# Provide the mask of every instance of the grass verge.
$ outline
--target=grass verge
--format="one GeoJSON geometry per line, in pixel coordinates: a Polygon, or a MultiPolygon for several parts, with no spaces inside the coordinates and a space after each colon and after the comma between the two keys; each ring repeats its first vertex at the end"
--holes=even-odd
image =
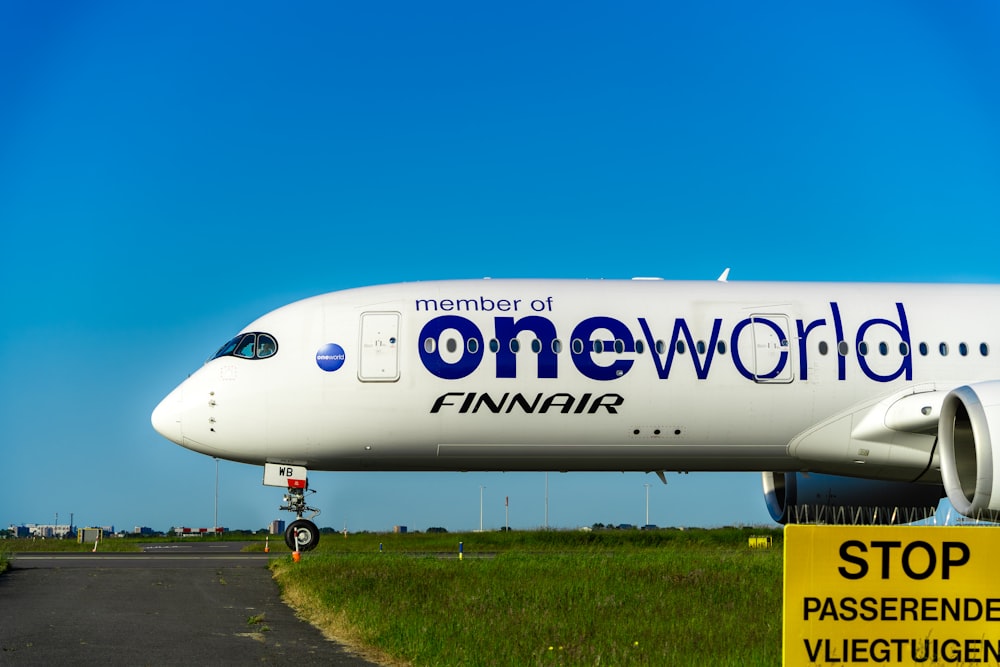
{"type": "Polygon", "coordinates": [[[351,550],[306,553],[298,564],[285,557],[272,561],[272,570],[289,604],[330,636],[372,652],[383,661],[415,665],[571,665],[594,664],[635,665],[774,665],[781,661],[781,589],[782,555],[778,530],[772,549],[750,550],[746,541],[751,531],[659,531],[618,533],[534,533],[453,535],[445,537],[390,536],[375,537],[383,549],[356,536],[351,550]],[[441,539],[464,542],[465,558],[431,556],[426,549],[437,550],[441,539]],[[476,558],[485,550],[490,558],[476,558]],[[393,548],[383,548],[388,537],[393,548]]]}
{"type": "MultiPolygon", "coordinates": [[[[32,552],[89,552],[94,550],[94,543],[79,543],[75,540],[69,539],[48,539],[18,538],[5,540],[1,548],[9,554],[32,552]]],[[[137,552],[141,549],[135,541],[115,538],[108,538],[98,544],[98,551],[111,552],[137,552]]]]}

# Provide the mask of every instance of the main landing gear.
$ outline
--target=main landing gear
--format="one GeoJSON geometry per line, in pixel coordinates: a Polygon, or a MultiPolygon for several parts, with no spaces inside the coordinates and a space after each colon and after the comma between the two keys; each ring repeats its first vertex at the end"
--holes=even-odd
{"type": "Polygon", "coordinates": [[[278,509],[294,512],[298,518],[285,529],[284,538],[289,548],[295,551],[310,551],[317,546],[320,536],[317,526],[310,520],[320,514],[320,510],[308,505],[305,500],[305,492],[316,493],[308,488],[307,476],[308,472],[304,466],[273,463],[264,463],[264,485],[274,486],[286,489],[286,493],[283,497],[285,504],[278,509]],[[302,517],[307,512],[313,512],[307,520],[302,517]]]}

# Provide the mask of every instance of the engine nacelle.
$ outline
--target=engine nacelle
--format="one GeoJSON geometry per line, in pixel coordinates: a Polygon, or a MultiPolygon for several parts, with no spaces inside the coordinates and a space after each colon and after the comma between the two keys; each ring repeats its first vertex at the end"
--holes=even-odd
{"type": "Polygon", "coordinates": [[[1000,455],[995,455],[991,434],[997,434],[1000,440],[1000,380],[964,386],[954,389],[946,396],[941,409],[938,432],[942,481],[949,500],[956,510],[966,516],[994,521],[1000,518],[1000,455]]]}
{"type": "Polygon", "coordinates": [[[935,513],[943,491],[940,485],[892,481],[872,480],[814,473],[783,473],[763,472],[762,477],[765,500],[771,517],[778,523],[818,523],[863,525],[908,523],[927,518],[935,513]]]}

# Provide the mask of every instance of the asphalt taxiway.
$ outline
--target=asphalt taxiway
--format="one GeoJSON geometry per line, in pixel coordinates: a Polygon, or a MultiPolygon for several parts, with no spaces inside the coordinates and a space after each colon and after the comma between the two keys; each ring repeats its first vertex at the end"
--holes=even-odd
{"type": "Polygon", "coordinates": [[[85,664],[184,665],[207,663],[222,665],[268,664],[358,667],[375,664],[324,638],[316,628],[301,620],[281,601],[278,588],[266,566],[271,554],[239,552],[242,543],[189,543],[144,545],[142,553],[15,553],[11,569],[0,577],[0,664],[85,664]]]}

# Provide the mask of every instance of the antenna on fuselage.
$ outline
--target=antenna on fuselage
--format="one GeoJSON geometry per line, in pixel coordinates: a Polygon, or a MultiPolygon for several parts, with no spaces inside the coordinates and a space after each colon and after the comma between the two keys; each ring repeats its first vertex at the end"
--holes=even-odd
{"type": "Polygon", "coordinates": [[[717,281],[722,282],[728,282],[728,277],[730,272],[730,268],[728,267],[727,266],[717,280],[717,281]]]}

